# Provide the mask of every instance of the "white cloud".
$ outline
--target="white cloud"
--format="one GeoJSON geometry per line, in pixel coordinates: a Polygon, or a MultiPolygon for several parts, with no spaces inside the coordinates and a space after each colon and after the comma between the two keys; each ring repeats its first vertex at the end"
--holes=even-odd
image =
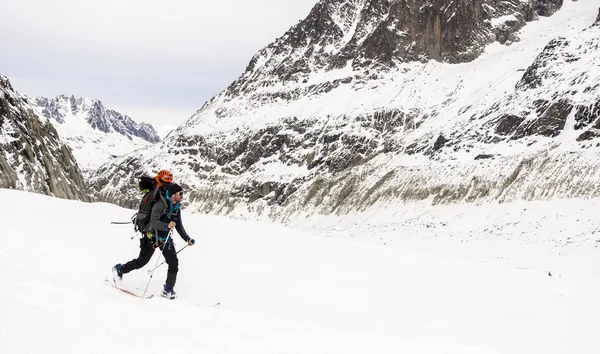
{"type": "MultiPolygon", "coordinates": [[[[108,107],[121,106],[135,107],[136,111],[149,111],[157,108],[173,110],[173,116],[182,111],[194,112],[208,99],[222,90],[242,73],[253,55],[281,35],[294,24],[306,17],[316,0],[278,0],[182,1],[168,2],[152,0],[108,1],[82,1],[6,0],[0,3],[0,11],[3,15],[0,24],[0,71],[9,77],[17,89],[30,96],[68,94],[101,99],[108,107]]],[[[148,119],[131,115],[133,119],[159,123],[148,119]]]]}

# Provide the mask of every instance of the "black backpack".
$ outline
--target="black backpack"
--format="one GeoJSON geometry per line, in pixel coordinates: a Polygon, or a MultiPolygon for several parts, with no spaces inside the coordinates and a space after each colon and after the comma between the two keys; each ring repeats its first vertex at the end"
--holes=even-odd
{"type": "Polygon", "coordinates": [[[163,194],[168,184],[163,183],[161,187],[157,187],[157,183],[152,177],[142,176],[138,185],[138,187],[144,194],[140,202],[137,213],[133,215],[132,220],[131,218],[135,231],[144,232],[149,222],[153,205],[160,197],[161,193],[163,194]]]}

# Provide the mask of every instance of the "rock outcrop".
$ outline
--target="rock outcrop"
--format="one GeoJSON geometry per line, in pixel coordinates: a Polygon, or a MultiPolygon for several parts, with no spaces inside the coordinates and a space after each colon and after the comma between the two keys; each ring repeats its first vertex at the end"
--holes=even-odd
{"type": "Polygon", "coordinates": [[[30,102],[13,89],[8,79],[4,76],[0,76],[0,187],[30,191],[62,198],[91,201],[78,165],[69,147],[62,142],[52,124],[46,119],[37,116],[30,102]]]}

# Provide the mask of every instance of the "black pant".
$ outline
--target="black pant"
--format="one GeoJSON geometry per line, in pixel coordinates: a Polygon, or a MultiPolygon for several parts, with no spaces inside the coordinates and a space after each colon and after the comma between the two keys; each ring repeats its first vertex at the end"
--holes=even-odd
{"type": "MultiPolygon", "coordinates": [[[[123,265],[121,269],[124,274],[143,267],[149,262],[155,250],[153,247],[154,243],[147,237],[140,238],[140,252],[138,258],[130,261],[123,265]]],[[[172,239],[169,239],[169,241],[161,247],[163,255],[168,266],[166,284],[169,286],[174,287],[176,280],[178,269],[178,260],[172,239]]]]}

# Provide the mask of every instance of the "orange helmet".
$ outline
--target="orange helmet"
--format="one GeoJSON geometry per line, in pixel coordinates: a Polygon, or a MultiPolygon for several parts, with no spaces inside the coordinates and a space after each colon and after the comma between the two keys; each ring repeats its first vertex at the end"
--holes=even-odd
{"type": "Polygon", "coordinates": [[[166,170],[160,170],[155,178],[156,182],[157,182],[158,186],[162,186],[163,183],[172,183],[173,181],[173,176],[170,171],[166,170]]]}

